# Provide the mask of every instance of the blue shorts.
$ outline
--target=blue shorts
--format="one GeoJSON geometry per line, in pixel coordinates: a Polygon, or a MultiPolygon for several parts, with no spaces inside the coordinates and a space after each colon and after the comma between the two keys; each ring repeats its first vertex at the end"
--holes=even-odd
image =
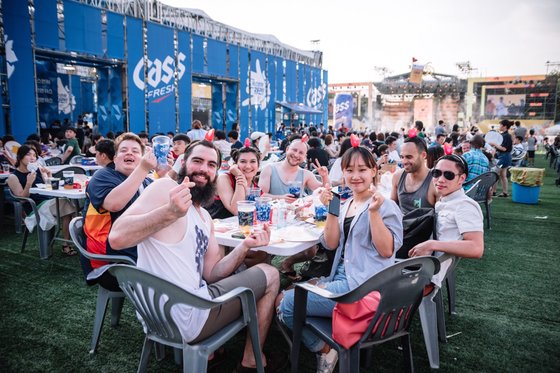
{"type": "Polygon", "coordinates": [[[497,167],[500,168],[507,168],[512,166],[512,158],[511,153],[500,153],[499,157],[498,155],[498,160],[497,167]]]}

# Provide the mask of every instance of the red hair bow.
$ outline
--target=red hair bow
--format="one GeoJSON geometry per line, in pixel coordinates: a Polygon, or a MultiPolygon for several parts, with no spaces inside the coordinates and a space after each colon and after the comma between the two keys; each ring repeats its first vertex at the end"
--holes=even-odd
{"type": "Polygon", "coordinates": [[[360,141],[358,137],[356,135],[352,134],[350,136],[350,142],[352,147],[358,147],[360,145],[360,141]]]}
{"type": "Polygon", "coordinates": [[[418,130],[416,128],[412,128],[408,130],[408,137],[411,138],[416,137],[418,134],[418,130]]]}
{"type": "Polygon", "coordinates": [[[306,143],[308,142],[309,138],[307,134],[304,134],[302,137],[301,142],[306,143]]]}
{"type": "Polygon", "coordinates": [[[204,139],[207,141],[213,142],[214,136],[215,131],[216,130],[212,129],[206,132],[204,139]]]}
{"type": "Polygon", "coordinates": [[[248,138],[246,138],[244,142],[244,146],[245,148],[249,148],[251,145],[251,140],[248,138]]]}
{"type": "Polygon", "coordinates": [[[445,143],[443,147],[444,149],[444,153],[447,155],[449,155],[453,153],[453,146],[450,144],[445,143]]]}

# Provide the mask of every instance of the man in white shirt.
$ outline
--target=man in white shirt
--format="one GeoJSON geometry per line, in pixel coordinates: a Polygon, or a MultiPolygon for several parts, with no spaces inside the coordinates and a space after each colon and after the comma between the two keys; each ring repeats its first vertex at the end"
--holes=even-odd
{"type": "MultiPolygon", "coordinates": [[[[220,153],[211,141],[203,140],[190,145],[185,152],[185,163],[179,173],[179,184],[168,178],[157,179],[140,197],[114,224],[110,234],[109,241],[115,250],[138,244],[138,260],[137,265],[202,297],[209,299],[218,297],[240,286],[251,287],[257,300],[257,312],[261,349],[267,335],[273,313],[274,301],[279,289],[279,275],[275,268],[267,264],[258,264],[245,271],[232,275],[242,262],[250,248],[268,245],[271,230],[265,225],[264,230],[256,231],[246,238],[226,256],[222,255],[215,237],[212,219],[202,206],[213,198],[218,170],[221,163],[220,153]]],[[[174,316],[185,342],[195,342],[207,338],[238,317],[241,313],[240,302],[230,302],[211,310],[201,310],[186,306],[178,309],[174,316]]],[[[254,368],[256,364],[249,336],[247,337],[243,358],[238,369],[254,368]]],[[[268,365],[264,355],[263,362],[268,365]]]]}
{"type": "MultiPolygon", "coordinates": [[[[435,203],[437,240],[428,240],[413,247],[409,252],[409,257],[437,254],[446,253],[460,257],[469,258],[481,258],[484,252],[483,217],[479,204],[465,194],[462,185],[468,174],[468,165],[462,157],[453,154],[441,157],[432,170],[433,182],[441,198],[435,203]]],[[[441,270],[431,281],[438,287],[440,287],[451,261],[447,261],[442,264],[441,270]]]]}

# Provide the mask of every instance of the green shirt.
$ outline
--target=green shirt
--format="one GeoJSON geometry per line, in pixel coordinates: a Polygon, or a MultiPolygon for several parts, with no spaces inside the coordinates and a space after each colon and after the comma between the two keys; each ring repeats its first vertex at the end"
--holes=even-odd
{"type": "Polygon", "coordinates": [[[74,156],[82,154],[77,139],[73,138],[74,139],[68,139],[65,149],[65,152],[68,147],[73,147],[72,153],[70,155],[65,161],[64,164],[69,164],[70,161],[74,156]]]}

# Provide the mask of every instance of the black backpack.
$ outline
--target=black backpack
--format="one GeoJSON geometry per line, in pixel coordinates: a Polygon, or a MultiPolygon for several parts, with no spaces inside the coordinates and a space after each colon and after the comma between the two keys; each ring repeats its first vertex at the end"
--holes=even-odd
{"type": "Polygon", "coordinates": [[[396,258],[401,259],[405,259],[409,258],[408,251],[418,244],[428,240],[433,236],[434,240],[436,237],[435,227],[436,219],[435,208],[417,208],[404,215],[403,220],[403,244],[396,254],[396,258]]]}

